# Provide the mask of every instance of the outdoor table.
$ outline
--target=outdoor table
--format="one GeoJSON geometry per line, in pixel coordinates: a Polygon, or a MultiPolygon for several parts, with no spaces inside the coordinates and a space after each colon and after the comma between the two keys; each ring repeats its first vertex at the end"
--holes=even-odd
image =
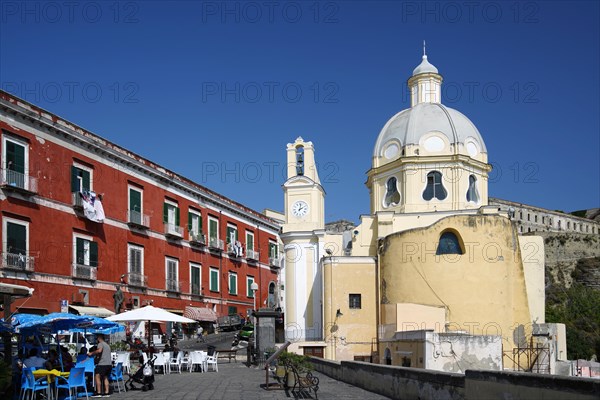
{"type": "Polygon", "coordinates": [[[51,370],[43,369],[37,369],[32,371],[34,378],[37,379],[44,377],[46,377],[48,381],[48,390],[47,399],[53,399],[52,392],[52,384],[56,377],[67,377],[71,374],[68,372],[62,372],[56,369],[51,370]]]}
{"type": "Polygon", "coordinates": [[[237,358],[236,357],[238,349],[225,349],[223,350],[216,350],[214,351],[219,353],[218,354],[219,358],[227,358],[229,363],[230,363],[232,359],[236,362],[237,362],[237,358]]]}

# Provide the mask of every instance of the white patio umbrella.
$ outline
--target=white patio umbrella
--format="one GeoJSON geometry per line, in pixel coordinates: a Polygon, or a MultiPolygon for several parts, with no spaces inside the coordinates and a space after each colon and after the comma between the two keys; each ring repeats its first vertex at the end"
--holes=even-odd
{"type": "MultiPolygon", "coordinates": [[[[110,321],[145,321],[149,322],[153,321],[168,322],[195,323],[196,321],[170,312],[158,307],[149,305],[144,307],[128,311],[105,318],[110,321]]],[[[148,333],[148,344],[150,344],[150,337],[151,333],[149,328],[148,333]]]]}

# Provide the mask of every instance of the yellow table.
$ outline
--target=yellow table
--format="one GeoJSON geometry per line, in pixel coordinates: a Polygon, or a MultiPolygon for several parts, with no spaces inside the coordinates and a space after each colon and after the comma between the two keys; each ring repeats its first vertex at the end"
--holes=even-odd
{"type": "Polygon", "coordinates": [[[53,380],[57,377],[67,377],[71,374],[68,372],[62,372],[55,369],[51,370],[41,369],[37,369],[32,371],[34,378],[37,379],[44,377],[46,377],[49,383],[47,392],[47,399],[53,399],[52,392],[52,386],[53,380]]]}

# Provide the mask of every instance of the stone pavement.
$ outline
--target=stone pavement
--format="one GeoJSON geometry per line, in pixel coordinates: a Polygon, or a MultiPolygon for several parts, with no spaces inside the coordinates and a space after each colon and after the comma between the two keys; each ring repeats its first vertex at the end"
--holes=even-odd
{"type": "MultiPolygon", "coordinates": [[[[171,400],[252,400],[256,399],[275,400],[295,398],[291,391],[279,390],[266,390],[261,387],[265,382],[265,369],[249,368],[242,362],[219,362],[218,372],[211,371],[204,373],[183,371],[182,373],[160,374],[155,374],[154,390],[144,392],[140,390],[115,393],[109,399],[116,400],[142,399],[171,400]]],[[[313,372],[319,379],[318,399],[369,400],[388,399],[388,398],[350,385],[333,379],[318,372],[313,372]]],[[[300,395],[299,398],[312,398],[306,395],[300,395]]],[[[137,387],[141,388],[140,384],[134,383],[137,387]]],[[[314,399],[314,393],[310,393],[314,399]]],[[[270,377],[270,382],[274,381],[270,377]]]]}

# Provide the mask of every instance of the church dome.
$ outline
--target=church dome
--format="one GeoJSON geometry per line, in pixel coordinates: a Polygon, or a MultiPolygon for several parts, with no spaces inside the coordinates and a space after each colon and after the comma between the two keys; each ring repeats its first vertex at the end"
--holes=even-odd
{"type": "Polygon", "coordinates": [[[442,76],[438,74],[438,69],[429,62],[425,53],[421,62],[414,70],[408,84],[411,95],[411,108],[402,111],[393,116],[385,125],[379,135],[375,145],[373,157],[373,167],[378,167],[402,157],[450,155],[460,154],[487,163],[487,150],[484,142],[476,126],[464,115],[458,111],[441,104],[441,93],[442,76]]]}

